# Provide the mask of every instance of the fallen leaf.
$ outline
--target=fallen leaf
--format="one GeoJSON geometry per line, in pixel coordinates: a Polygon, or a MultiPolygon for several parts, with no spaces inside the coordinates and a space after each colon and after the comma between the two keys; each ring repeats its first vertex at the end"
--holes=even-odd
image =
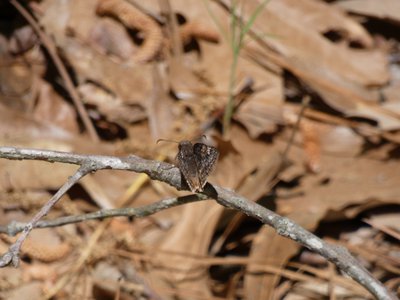
{"type": "Polygon", "coordinates": [[[400,3],[395,0],[383,0],[379,1],[369,0],[348,0],[344,1],[336,1],[335,4],[339,7],[356,14],[390,21],[400,23],[400,3]]]}

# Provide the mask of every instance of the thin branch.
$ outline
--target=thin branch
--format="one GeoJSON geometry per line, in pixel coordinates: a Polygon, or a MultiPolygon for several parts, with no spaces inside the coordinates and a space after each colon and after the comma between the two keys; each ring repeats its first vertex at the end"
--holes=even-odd
{"type": "Polygon", "coordinates": [[[41,209],[23,228],[22,233],[18,238],[15,243],[11,245],[8,252],[3,255],[0,259],[0,267],[8,266],[11,262],[16,268],[19,264],[19,254],[23,243],[26,239],[32,230],[37,224],[41,218],[48,214],[51,209],[71,187],[76,183],[84,176],[92,171],[92,170],[88,165],[84,164],[79,168],[73,176],[69,177],[67,181],[41,209]]]}
{"type": "Polygon", "coordinates": [[[10,0],[10,2],[19,12],[27,21],[32,27],[40,39],[43,45],[47,50],[63,80],[66,88],[73,101],[82,120],[92,140],[98,142],[99,138],[95,129],[92,123],[84,106],[81,101],[80,97],[74,85],[72,80],[58,54],[56,47],[52,41],[40,27],[38,23],[24,7],[16,0],[10,0]]]}
{"type": "MultiPolygon", "coordinates": [[[[306,230],[294,222],[277,214],[254,202],[252,202],[232,191],[207,183],[203,194],[214,199],[220,204],[228,208],[239,210],[249,216],[259,219],[262,223],[267,224],[274,228],[279,235],[289,238],[301,244],[311,250],[321,255],[333,263],[340,269],[371,292],[377,299],[388,300],[398,299],[395,295],[388,291],[383,284],[376,279],[348,252],[346,248],[330,244],[322,240],[306,230]]],[[[186,189],[181,178],[179,169],[169,164],[157,161],[146,160],[136,156],[120,157],[93,155],[83,155],[44,150],[25,149],[21,149],[13,147],[0,147],[0,157],[4,158],[21,160],[26,159],[45,160],[51,162],[61,162],[89,166],[92,171],[105,169],[130,170],[135,172],[146,173],[151,179],[165,182],[180,190],[186,189]]]]}
{"type": "MultiPolygon", "coordinates": [[[[162,210],[185,204],[205,199],[207,198],[199,194],[192,194],[187,196],[164,199],[155,203],[137,208],[130,207],[113,209],[105,209],[90,213],[72,216],[61,217],[53,220],[41,221],[37,222],[33,228],[47,228],[56,227],[92,220],[104,219],[114,217],[131,217],[140,218],[148,216],[158,212],[162,210]]],[[[11,221],[7,226],[0,226],[0,233],[5,233],[11,236],[13,236],[24,230],[24,228],[28,225],[27,223],[11,221]]]]}

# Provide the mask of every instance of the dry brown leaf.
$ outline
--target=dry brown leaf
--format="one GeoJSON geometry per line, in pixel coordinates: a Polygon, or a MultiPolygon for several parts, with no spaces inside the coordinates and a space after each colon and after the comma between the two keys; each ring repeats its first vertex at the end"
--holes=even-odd
{"type": "MultiPolygon", "coordinates": [[[[250,99],[240,107],[236,114],[235,113],[234,119],[237,120],[245,126],[249,133],[252,138],[256,138],[265,133],[272,133],[276,131],[278,125],[283,123],[282,108],[271,102],[267,98],[260,95],[256,95],[256,97],[250,99]]],[[[279,99],[278,97],[275,99],[279,99]]]]}
{"type": "MultiPolygon", "coordinates": [[[[278,75],[281,69],[275,66],[272,72],[242,58],[240,56],[237,71],[237,82],[239,82],[244,78],[250,78],[254,79],[256,88],[261,89],[256,93],[241,106],[234,117],[244,125],[248,130],[252,137],[256,137],[265,132],[272,132],[276,130],[276,123],[281,122],[281,110],[280,106],[283,100],[283,89],[282,78],[278,75]]],[[[181,64],[175,67],[176,71],[174,73],[176,77],[173,85],[178,91],[182,91],[183,96],[191,95],[200,88],[206,91],[212,88],[219,93],[227,94],[228,90],[230,75],[230,67],[233,60],[230,42],[222,39],[218,44],[212,44],[207,42],[199,41],[200,50],[201,56],[197,59],[186,56],[185,66],[196,70],[202,74],[210,84],[206,85],[191,74],[191,70],[182,70],[181,64]]],[[[216,28],[216,25],[203,3],[192,1],[174,1],[174,7],[185,7],[184,14],[188,20],[200,20],[210,28],[216,28]]],[[[229,32],[229,16],[215,3],[212,2],[207,4],[212,12],[214,18],[216,18],[225,32],[229,32]]],[[[226,101],[227,97],[220,101],[222,107],[226,101]]]]}
{"type": "Polygon", "coordinates": [[[190,65],[194,63],[193,60],[197,61],[198,60],[189,55],[186,55],[181,58],[179,57],[173,57],[169,60],[168,71],[168,79],[170,86],[170,88],[179,99],[188,99],[195,98],[196,94],[200,92],[206,92],[210,89],[205,82],[198,77],[193,71],[193,66],[190,65]]]}
{"type": "MultiPolygon", "coordinates": [[[[320,15],[325,16],[328,21],[327,14],[337,21],[337,25],[351,36],[352,32],[358,36],[362,33],[363,39],[370,38],[360,25],[337,10],[320,1],[304,0],[295,3],[288,1],[271,1],[256,19],[253,30],[259,34],[266,37],[261,40],[262,50],[252,47],[247,48],[247,54],[263,65],[273,62],[278,65],[289,70],[317,91],[330,106],[348,115],[372,118],[378,122],[380,127],[384,129],[394,129],[400,127],[400,116],[378,106],[378,94],[369,86],[384,85],[388,79],[387,61],[383,52],[379,49],[356,49],[333,43],[323,36],[310,25],[308,19],[304,14],[299,14],[307,7],[312,7],[310,18],[316,19],[321,22],[322,18],[316,18],[320,15]]],[[[255,1],[247,1],[244,10],[245,20],[249,17],[259,3],[255,1]]]]}
{"type": "Polygon", "coordinates": [[[0,59],[0,80],[1,100],[2,104],[17,109],[26,110],[32,103],[35,97],[35,95],[33,87],[35,83],[35,77],[30,68],[22,62],[17,60],[9,60],[2,57],[0,59]]]}
{"type": "Polygon", "coordinates": [[[36,44],[38,43],[38,38],[31,26],[27,25],[24,26],[15,30],[9,40],[9,44],[8,47],[10,52],[14,54],[20,54],[30,49],[36,44]]]}
{"type": "Polygon", "coordinates": [[[382,89],[382,95],[384,102],[382,103],[382,107],[390,111],[400,114],[400,79],[397,74],[399,70],[398,66],[397,65],[393,65],[392,67],[391,65],[391,81],[389,85],[382,89]]]}
{"type": "Polygon", "coordinates": [[[397,213],[386,213],[382,214],[374,214],[367,220],[374,224],[381,226],[387,226],[392,228],[400,232],[400,215],[397,213]]]}
{"type": "Polygon", "coordinates": [[[238,189],[243,180],[247,178],[249,174],[258,168],[260,164],[260,161],[267,161],[268,155],[275,156],[276,148],[259,140],[254,140],[249,137],[246,131],[239,126],[233,125],[231,129],[231,133],[234,138],[230,141],[219,140],[220,150],[220,156],[215,174],[211,176],[211,180],[222,186],[231,188],[238,189]]]}
{"type": "Polygon", "coordinates": [[[171,136],[171,131],[173,122],[175,118],[172,107],[173,107],[173,103],[172,99],[168,96],[168,90],[163,83],[167,82],[165,74],[162,71],[161,65],[158,65],[154,63],[152,71],[153,91],[150,97],[147,102],[147,110],[151,135],[154,140],[155,141],[161,138],[171,136]]]}
{"type": "Polygon", "coordinates": [[[105,90],[96,85],[90,83],[86,83],[79,86],[78,90],[82,96],[85,103],[90,104],[96,106],[98,111],[105,116],[108,121],[114,122],[121,125],[126,125],[126,123],[133,123],[145,120],[147,116],[145,109],[142,105],[131,105],[127,104],[120,98],[116,96],[111,94],[105,90]]]}
{"type": "MultiPolygon", "coordinates": [[[[350,207],[357,207],[361,205],[371,203],[372,206],[382,205],[388,203],[399,203],[397,195],[399,192],[397,168],[398,163],[394,161],[378,161],[360,157],[357,158],[322,155],[321,160],[323,168],[318,175],[302,177],[299,187],[290,191],[291,196],[282,194],[283,198],[278,201],[278,212],[283,213],[291,219],[301,224],[306,228],[310,230],[314,229],[321,219],[328,220],[345,218],[345,208],[350,207]]],[[[302,157],[294,147],[292,156],[302,157]]]]}
{"type": "MultiPolygon", "coordinates": [[[[288,294],[286,298],[289,300],[292,299],[318,299],[330,296],[330,291],[329,282],[323,283],[311,281],[307,281],[309,282],[304,282],[296,283],[292,289],[288,294]]],[[[367,300],[373,298],[363,294],[362,298],[359,294],[354,294],[354,292],[350,290],[340,286],[334,286],[334,293],[335,297],[339,298],[356,298],[363,299],[367,300]]]]}
{"type": "MultiPolygon", "coordinates": [[[[280,136],[274,136],[278,125],[288,125],[284,99],[284,70],[291,72],[315,91],[332,107],[348,116],[362,116],[377,121],[381,129],[399,129],[399,107],[396,94],[396,70],[392,67],[391,82],[382,93],[391,96],[380,103],[377,90],[388,81],[385,48],[375,44],[372,38],[361,25],[330,4],[313,0],[282,0],[269,2],[252,27],[264,41],[260,46],[245,38],[246,57],[239,57],[235,90],[241,80],[251,78],[255,91],[235,112],[230,141],[219,141],[221,159],[209,181],[233,189],[254,201],[267,193],[280,162],[277,149],[285,149],[287,138],[283,144],[280,136]],[[329,40],[330,34],[338,34],[339,42],[329,40]],[[253,58],[259,65],[248,59],[253,58]]],[[[153,66],[143,65],[139,68],[114,58],[118,56],[127,59],[133,45],[120,24],[115,31],[103,23],[95,13],[97,0],[78,1],[44,0],[31,5],[43,29],[55,43],[77,80],[81,93],[85,96],[93,114],[105,116],[105,127],[109,121],[118,122],[129,138],[119,144],[119,153],[129,152],[148,157],[153,155],[154,139],[168,135],[171,127],[189,135],[210,118],[211,113],[223,110],[227,99],[232,52],[228,41],[214,44],[198,40],[198,50],[180,55],[169,57],[168,45],[160,58],[166,61],[166,77],[160,72],[152,78],[153,66]],[[92,38],[100,39],[102,50],[93,45],[92,38]],[[179,98],[173,103],[168,95],[169,89],[179,98]],[[132,123],[148,118],[150,122],[132,123]],[[111,35],[100,33],[111,30],[111,35]]],[[[278,177],[289,183],[278,189],[277,210],[309,229],[314,229],[321,220],[353,217],[368,208],[387,203],[398,203],[396,161],[390,160],[398,149],[392,143],[375,150],[385,152],[386,163],[360,156],[365,140],[349,127],[361,132],[360,122],[332,122],[306,115],[313,126],[310,140],[318,155],[316,160],[322,167],[319,175],[308,175],[303,167],[304,151],[299,133],[290,153],[293,167],[278,177]]],[[[130,266],[142,267],[154,286],[165,292],[165,298],[194,296],[209,299],[217,289],[229,297],[270,298],[280,277],[250,264],[245,275],[243,289],[241,273],[237,272],[227,282],[211,283],[206,261],[199,265],[191,255],[205,259],[213,239],[229,215],[213,202],[208,201],[160,212],[153,218],[112,229],[113,233],[132,227],[127,243],[124,233],[110,243],[108,237],[102,240],[99,258],[120,246],[113,259],[118,263],[125,250],[134,250],[130,266]],[[137,254],[139,247],[135,239],[156,251],[137,254]],[[158,250],[171,250],[162,254],[158,250]]],[[[0,133],[6,137],[11,135],[18,140],[1,139],[8,144],[90,153],[112,152],[116,146],[89,145],[84,139],[25,115],[0,109],[0,133]]],[[[73,171],[66,166],[40,164],[32,166],[13,161],[0,167],[0,189],[41,188],[57,189],[73,171]]],[[[249,259],[275,266],[276,273],[296,253],[299,246],[278,236],[270,229],[263,226],[254,239],[249,259]]],[[[109,208],[137,176],[126,172],[106,171],[87,178],[80,183],[99,206],[109,208]]],[[[173,15],[180,14],[189,29],[215,41],[216,26],[202,1],[173,0],[171,4],[173,15]],[[200,28],[192,25],[195,20],[201,20],[200,28]]],[[[152,183],[139,191],[135,205],[148,204],[173,193],[160,183],[152,183]]],[[[107,287],[103,279],[110,279],[115,283],[112,294],[123,286],[115,284],[122,272],[110,261],[103,271],[119,275],[114,278],[102,278],[95,283],[97,289],[107,287]]],[[[207,4],[224,29],[228,32],[230,16],[213,2],[207,4]]],[[[36,108],[41,120],[55,109],[50,96],[36,108]]],[[[247,18],[262,0],[243,1],[247,18]]],[[[151,16],[160,9],[157,0],[143,1],[151,16]]],[[[362,133],[369,141],[378,143],[381,132],[377,129],[370,134],[362,133]]],[[[31,98],[35,98],[34,81],[28,88],[31,98]]],[[[299,285],[293,289],[312,291],[307,286],[299,285]]],[[[17,91],[23,96],[24,86],[15,85],[17,91]]],[[[82,280],[74,291],[84,291],[82,280]]],[[[158,12],[162,25],[168,18],[158,12]]],[[[327,294],[316,290],[307,295],[327,294]]],[[[235,236],[231,235],[234,240],[230,246],[239,244],[235,236]]],[[[8,87],[14,87],[15,82],[6,82],[8,87]]],[[[254,237],[246,236],[246,244],[254,237]]],[[[284,134],[292,130],[283,128],[284,134]]],[[[90,282],[85,290],[91,290],[90,282]]]]}
{"type": "MultiPolygon", "coordinates": [[[[36,259],[43,262],[52,262],[58,260],[64,259],[71,251],[71,246],[66,242],[62,242],[59,237],[56,233],[54,229],[45,228],[45,229],[38,231],[33,231],[29,239],[25,241],[21,249],[23,254],[28,256],[33,259],[36,259]]],[[[17,237],[10,237],[4,234],[0,237],[9,243],[14,243],[17,237]]]]}
{"type": "MultiPolygon", "coordinates": [[[[363,27],[340,11],[329,5],[317,0],[303,0],[299,1],[289,0],[273,1],[267,4],[266,8],[255,21],[255,31],[260,29],[268,36],[263,40],[293,63],[302,63],[317,66],[315,71],[324,73],[329,69],[331,73],[336,74],[339,78],[365,86],[383,84],[388,80],[387,67],[385,63],[384,53],[379,52],[379,50],[368,50],[371,43],[371,37],[363,27]],[[345,32],[344,38],[361,42],[367,50],[362,51],[334,44],[320,34],[330,30],[337,30],[345,32]]],[[[246,3],[246,13],[252,12],[260,1],[250,1],[246,3]]]]}
{"type": "MultiPolygon", "coordinates": [[[[295,141],[299,141],[302,145],[305,157],[305,163],[310,171],[317,173],[323,166],[321,163],[321,154],[324,153],[329,155],[354,156],[361,154],[364,148],[364,139],[354,131],[347,126],[333,125],[321,122],[317,122],[303,117],[300,122],[298,134],[295,137],[295,141]]],[[[288,137],[293,133],[292,129],[288,131],[288,137]]],[[[295,123],[291,121],[290,123],[295,127],[295,123]]],[[[297,118],[297,116],[292,115],[293,111],[290,114],[292,116],[297,118]]],[[[289,114],[287,113],[285,113],[286,118],[289,114]]]]}
{"type": "Polygon", "coordinates": [[[119,58],[123,60],[128,60],[133,54],[135,48],[133,43],[128,33],[122,25],[116,21],[112,19],[100,19],[93,27],[89,35],[89,39],[94,45],[98,47],[99,51],[107,55],[111,55],[119,58]]]}
{"type": "Polygon", "coordinates": [[[76,135],[79,131],[79,126],[78,126],[76,113],[73,107],[62,99],[53,89],[51,85],[43,80],[39,79],[39,90],[38,99],[32,116],[42,122],[51,124],[63,129],[76,135]]]}
{"type": "MultiPolygon", "coordinates": [[[[298,247],[294,242],[277,235],[273,229],[263,226],[257,233],[252,243],[249,257],[250,261],[257,261],[257,264],[248,264],[244,279],[244,286],[245,294],[248,299],[269,299],[279,280],[280,276],[275,274],[258,273],[258,268],[260,263],[281,267],[285,264],[290,257],[297,251],[298,247]]],[[[269,152],[264,154],[259,160],[259,165],[256,173],[248,176],[238,190],[238,192],[250,200],[255,201],[267,194],[271,187],[270,183],[280,170],[282,166],[282,156],[272,147],[269,152]]]]}
{"type": "MultiPolygon", "coordinates": [[[[272,147],[260,157],[258,166],[240,182],[240,185],[236,188],[237,192],[251,201],[257,201],[270,192],[273,180],[281,170],[283,163],[282,156],[275,147],[272,147]]],[[[213,254],[218,253],[228,237],[228,236],[233,235],[243,222],[244,216],[237,212],[230,211],[226,211],[220,220],[220,224],[229,223],[224,232],[214,243],[211,252],[213,254]]],[[[225,142],[226,146],[233,147],[230,143],[225,142]]]]}
{"type": "Polygon", "coordinates": [[[0,174],[0,190],[8,190],[13,189],[17,190],[24,189],[58,189],[77,168],[74,166],[70,166],[63,164],[51,164],[35,161],[27,161],[21,162],[2,160],[0,162],[1,169],[0,174]]]}
{"type": "Polygon", "coordinates": [[[251,260],[257,261],[257,264],[249,264],[247,267],[244,282],[245,295],[247,299],[272,299],[273,294],[280,279],[281,278],[279,274],[270,274],[262,272],[259,272],[259,264],[263,263],[267,265],[283,268],[287,261],[299,250],[299,245],[290,240],[280,236],[271,228],[264,226],[259,231],[255,237],[252,244],[249,256],[251,260]]]}
{"type": "Polygon", "coordinates": [[[102,15],[111,15],[121,20],[128,28],[133,29],[140,30],[145,34],[145,39],[140,49],[132,58],[134,62],[145,62],[150,60],[156,56],[161,49],[163,37],[160,26],[150,17],[146,15],[134,6],[122,0],[99,0],[96,12],[102,15]]]}
{"type": "Polygon", "coordinates": [[[77,74],[80,82],[92,81],[114,93],[125,103],[130,104],[136,104],[141,103],[146,100],[150,96],[152,88],[151,79],[151,66],[145,65],[128,66],[119,64],[92,48],[86,41],[89,40],[91,30],[95,25],[98,18],[95,13],[95,9],[97,4],[97,0],[77,1],[76,0],[66,3],[59,1],[44,1],[42,5],[44,11],[40,21],[43,26],[50,35],[54,36],[58,47],[60,47],[77,74]],[[71,37],[65,34],[67,30],[76,35],[71,37]],[[68,18],[61,18],[57,17],[61,14],[68,15],[68,18]]]}
{"type": "MultiPolygon", "coordinates": [[[[262,89],[253,95],[239,108],[234,117],[245,125],[252,137],[256,137],[263,132],[270,132],[275,130],[275,124],[281,122],[281,115],[280,106],[283,100],[282,78],[275,73],[262,68],[253,63],[239,57],[237,73],[237,82],[244,78],[252,78],[255,82],[255,86],[262,89]],[[257,110],[257,114],[253,113],[257,110]]],[[[228,91],[230,71],[230,67],[233,58],[228,43],[225,41],[217,45],[206,43],[201,43],[202,49],[204,57],[200,63],[208,79],[214,84],[214,88],[218,91],[228,91]]]]}
{"type": "Polygon", "coordinates": [[[211,296],[207,280],[207,270],[204,266],[196,264],[190,257],[194,255],[206,255],[219,218],[224,208],[214,202],[206,201],[205,202],[193,203],[193,205],[184,206],[179,220],[174,226],[171,231],[166,234],[164,240],[159,249],[166,251],[166,255],[161,252],[157,255],[163,263],[163,266],[167,267],[165,271],[161,270],[153,270],[162,275],[166,281],[176,286],[180,289],[184,290],[190,287],[200,291],[202,296],[207,298],[211,296]],[[181,253],[185,253],[185,256],[169,256],[168,251],[181,253]],[[178,267],[179,272],[169,271],[169,269],[173,270],[178,267]],[[186,256],[189,256],[187,260],[186,256]]]}
{"type": "Polygon", "coordinates": [[[44,263],[35,262],[34,264],[28,265],[23,265],[22,267],[24,271],[23,278],[24,276],[24,281],[36,280],[41,281],[46,281],[50,283],[54,283],[55,279],[57,278],[58,272],[56,269],[57,267],[53,265],[51,265],[44,263]]]}
{"type": "MultiPolygon", "coordinates": [[[[27,115],[14,110],[9,109],[0,105],[0,140],[3,145],[31,148],[46,149],[73,152],[102,154],[110,154],[114,152],[114,145],[94,144],[86,138],[75,136],[59,127],[52,125],[47,122],[42,122],[27,115]]],[[[65,181],[70,176],[74,173],[77,167],[69,164],[60,164],[56,163],[52,164],[38,161],[28,161],[18,162],[10,160],[0,160],[0,190],[4,190],[49,189],[54,190],[59,188],[65,181]]],[[[102,194],[97,185],[94,189],[98,191],[90,190],[89,184],[87,187],[89,194],[96,195],[102,194]]],[[[95,197],[95,201],[99,203],[104,203],[104,197],[95,197]]],[[[123,175],[118,182],[124,182],[123,175]]],[[[85,180],[81,183],[85,186],[85,180]]]]}
{"type": "Polygon", "coordinates": [[[305,119],[300,122],[299,129],[303,138],[303,146],[305,154],[307,158],[306,163],[308,168],[311,172],[318,173],[321,168],[320,162],[321,150],[321,146],[320,137],[317,131],[317,127],[311,122],[305,119]]]}
{"type": "Polygon", "coordinates": [[[399,226],[396,225],[399,224],[400,218],[399,214],[398,213],[394,213],[392,214],[387,214],[375,215],[371,218],[367,219],[363,219],[364,222],[368,224],[373,228],[378,230],[398,240],[400,240],[400,233],[399,226]]]}
{"type": "Polygon", "coordinates": [[[17,288],[10,291],[4,293],[3,296],[8,299],[13,300],[27,299],[34,300],[38,300],[43,299],[42,290],[42,284],[38,282],[32,282],[21,285],[17,288]]]}
{"type": "Polygon", "coordinates": [[[184,45],[190,42],[191,39],[194,38],[201,39],[209,42],[218,43],[220,39],[218,32],[214,28],[203,22],[199,20],[194,20],[186,23],[179,28],[181,36],[182,42],[184,45]]]}
{"type": "Polygon", "coordinates": [[[331,126],[324,124],[319,123],[318,127],[319,135],[322,151],[330,154],[331,155],[335,154],[340,155],[355,156],[361,153],[363,149],[364,142],[363,138],[347,127],[343,126],[331,126]]]}
{"type": "MultiPolygon", "coordinates": [[[[23,112],[8,108],[0,103],[0,138],[17,141],[20,140],[25,141],[29,138],[29,143],[35,142],[34,139],[50,139],[67,140],[73,137],[71,133],[54,125],[44,123],[39,120],[33,118],[23,112]]],[[[16,144],[11,142],[9,145],[16,144]]]]}
{"type": "MultiPolygon", "coordinates": [[[[93,268],[93,278],[94,282],[93,291],[95,296],[101,298],[113,297],[114,298],[117,291],[119,287],[119,281],[123,276],[118,268],[108,263],[104,262],[100,262],[93,268]]],[[[127,299],[125,294],[123,294],[121,299],[127,299]]]]}
{"type": "Polygon", "coordinates": [[[82,45],[75,40],[71,40],[64,48],[66,54],[80,76],[83,82],[89,80],[97,83],[116,94],[125,104],[142,104],[150,96],[152,88],[151,81],[151,67],[148,65],[137,66],[133,67],[125,66],[116,63],[89,48],[82,45]]]}
{"type": "Polygon", "coordinates": [[[270,147],[270,148],[257,159],[258,163],[254,170],[249,174],[246,177],[237,189],[237,192],[252,201],[256,201],[267,194],[271,188],[271,183],[276,176],[281,170],[283,163],[281,154],[274,145],[270,147]]]}
{"type": "Polygon", "coordinates": [[[394,22],[400,23],[400,2],[396,0],[382,0],[378,1],[370,0],[348,0],[344,1],[336,1],[335,4],[344,9],[353,13],[381,19],[388,20],[394,22]]]}
{"type": "Polygon", "coordinates": [[[336,31],[344,36],[342,37],[349,42],[360,42],[364,47],[369,48],[372,46],[373,42],[372,38],[362,26],[358,23],[349,18],[341,11],[332,6],[320,1],[312,0],[301,1],[289,0],[285,0],[273,4],[274,8],[272,10],[279,11],[291,20],[288,20],[288,23],[293,23],[300,21],[302,25],[301,26],[307,27],[311,30],[315,30],[321,34],[324,34],[330,31],[336,31]]]}

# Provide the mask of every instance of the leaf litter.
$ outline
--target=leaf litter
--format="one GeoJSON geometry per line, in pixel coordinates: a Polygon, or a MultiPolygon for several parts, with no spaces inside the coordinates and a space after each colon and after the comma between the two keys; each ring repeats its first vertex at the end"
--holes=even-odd
{"type": "MultiPolygon", "coordinates": [[[[0,137],[2,145],[97,154],[124,155],[131,153],[148,158],[173,161],[178,150],[175,144],[155,144],[158,138],[195,141],[203,135],[220,153],[216,168],[207,181],[232,189],[291,219],[325,239],[349,248],[375,276],[397,293],[400,287],[399,232],[400,211],[399,184],[399,77],[400,38],[396,32],[399,18],[396,1],[357,1],[269,0],[252,21],[253,14],[264,1],[181,1],[88,0],[80,1],[27,1],[26,9],[33,14],[67,69],[101,141],[91,142],[62,77],[30,24],[8,2],[0,3],[0,137]],[[232,50],[232,30],[243,30],[244,24],[251,24],[237,58],[237,69],[230,68],[236,54],[232,50]],[[233,95],[233,114],[228,134],[223,134],[223,117],[229,96],[233,95]],[[298,123],[302,100],[307,95],[311,100],[298,123]],[[289,142],[291,146],[286,156],[282,156],[289,142]]],[[[33,299],[211,299],[373,299],[361,287],[342,275],[329,263],[242,214],[225,209],[211,201],[203,201],[160,212],[148,218],[132,220],[93,221],[40,231],[24,247],[21,269],[0,269],[0,297],[10,299],[33,299]]],[[[145,205],[167,197],[185,195],[161,183],[148,181],[142,175],[105,171],[91,175],[74,187],[49,215],[50,219],[115,207],[124,202],[132,206],[145,205]]],[[[0,165],[1,225],[27,219],[67,178],[75,168],[66,165],[1,160],[0,165]]],[[[11,238],[1,234],[0,249],[5,250],[11,238]]]]}

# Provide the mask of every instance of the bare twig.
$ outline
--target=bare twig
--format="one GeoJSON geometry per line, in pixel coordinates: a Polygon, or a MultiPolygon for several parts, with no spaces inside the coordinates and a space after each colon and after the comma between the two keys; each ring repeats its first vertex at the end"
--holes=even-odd
{"type": "MultiPolygon", "coordinates": [[[[220,204],[228,208],[239,210],[249,216],[259,219],[262,223],[267,224],[274,228],[278,234],[291,239],[301,244],[311,250],[321,255],[333,263],[340,269],[371,292],[377,299],[388,300],[397,299],[396,296],[388,291],[383,284],[376,279],[350,254],[346,248],[330,244],[322,240],[287,218],[282,217],[260,205],[224,188],[207,184],[203,193],[204,195],[214,199],[220,204]]],[[[130,171],[145,173],[152,179],[165,182],[180,190],[186,189],[182,182],[179,169],[169,164],[157,161],[146,160],[136,156],[123,157],[82,155],[44,150],[22,149],[11,147],[0,147],[0,157],[19,160],[24,159],[45,160],[51,162],[59,162],[77,164],[81,166],[86,166],[92,171],[104,169],[131,170],[130,171]]],[[[33,225],[25,227],[30,231],[33,227],[33,225]]],[[[8,263],[13,260],[11,256],[8,263]]],[[[7,265],[3,262],[2,266],[7,265]]]]}
{"type": "Polygon", "coordinates": [[[51,209],[70,188],[84,176],[92,171],[89,164],[83,164],[76,172],[73,176],[69,177],[67,181],[57,192],[41,209],[24,227],[21,234],[18,238],[16,242],[10,246],[9,251],[0,258],[0,267],[3,267],[12,263],[16,268],[19,263],[19,254],[23,243],[31,231],[36,225],[41,218],[48,214],[51,209]]]}
{"type": "MultiPolygon", "coordinates": [[[[90,213],[74,216],[61,217],[54,220],[42,221],[37,222],[32,228],[45,228],[56,227],[85,221],[115,217],[134,217],[139,218],[149,216],[162,210],[188,203],[206,199],[200,193],[186,196],[164,199],[155,203],[137,208],[130,207],[113,209],[105,209],[90,213]]],[[[0,226],[0,233],[4,233],[13,236],[22,231],[28,224],[26,223],[14,221],[5,226],[0,226]]]]}
{"type": "Polygon", "coordinates": [[[53,42],[45,33],[40,27],[38,23],[24,7],[16,0],[10,0],[10,2],[28,22],[39,37],[42,43],[47,50],[62,78],[65,83],[65,86],[70,95],[85,126],[90,136],[93,141],[99,141],[99,138],[95,129],[91,121],[85,108],[80,99],[80,97],[66,69],[57,52],[56,47],[53,42]]]}

